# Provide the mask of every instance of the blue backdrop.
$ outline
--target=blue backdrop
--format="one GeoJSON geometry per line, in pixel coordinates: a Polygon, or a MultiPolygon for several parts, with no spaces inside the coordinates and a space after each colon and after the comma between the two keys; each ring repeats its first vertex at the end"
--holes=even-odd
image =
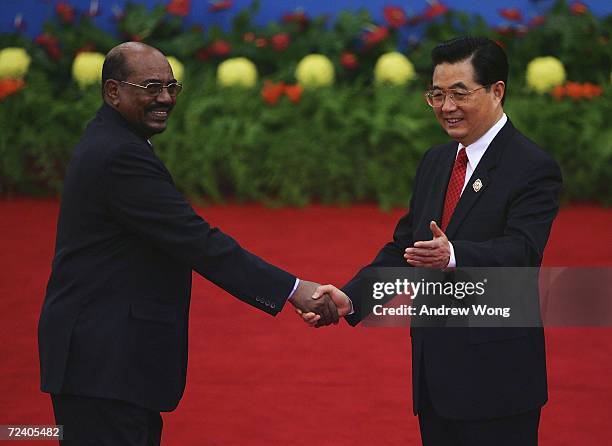
{"type": "MultiPolygon", "coordinates": [[[[382,21],[382,8],[387,5],[400,6],[409,14],[421,13],[427,6],[426,0],[284,0],[261,0],[260,12],[256,18],[257,23],[264,24],[272,20],[277,20],[285,13],[301,7],[310,17],[322,14],[334,14],[341,10],[356,10],[364,8],[369,9],[376,21],[382,21]]],[[[499,14],[500,8],[518,8],[527,20],[535,15],[544,13],[554,4],[554,0],[510,0],[502,1],[462,0],[446,0],[442,2],[453,9],[479,13],[492,25],[502,24],[506,22],[499,14]]],[[[54,8],[57,1],[49,0],[26,0],[22,1],[1,1],[0,22],[0,33],[12,32],[15,16],[21,13],[27,26],[26,33],[31,36],[40,34],[43,22],[55,16],[54,8]]],[[[225,28],[230,25],[233,14],[251,4],[251,0],[235,0],[232,9],[219,13],[208,12],[209,0],[191,0],[191,13],[186,20],[187,24],[200,23],[206,25],[217,24],[225,28]]],[[[100,0],[101,15],[95,18],[96,25],[107,30],[115,30],[111,12],[114,7],[122,8],[126,0],[100,0]]],[[[586,0],[582,1],[597,15],[606,15],[612,13],[612,2],[608,0],[586,0]]],[[[91,0],[71,0],[67,2],[81,11],[88,10],[91,0]]],[[[140,2],[151,6],[169,1],[146,0],[140,2]]]]}

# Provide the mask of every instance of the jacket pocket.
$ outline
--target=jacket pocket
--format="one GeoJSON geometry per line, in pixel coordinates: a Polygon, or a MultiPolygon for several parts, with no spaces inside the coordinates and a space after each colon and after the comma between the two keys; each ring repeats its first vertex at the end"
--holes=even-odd
{"type": "Polygon", "coordinates": [[[164,323],[171,324],[175,323],[177,318],[177,311],[174,306],[161,304],[149,301],[139,301],[130,303],[130,310],[132,317],[138,319],[164,323]]]}

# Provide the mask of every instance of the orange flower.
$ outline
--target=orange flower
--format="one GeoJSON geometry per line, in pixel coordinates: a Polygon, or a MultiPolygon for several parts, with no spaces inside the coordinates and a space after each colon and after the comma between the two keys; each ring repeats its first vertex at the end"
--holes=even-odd
{"type": "Polygon", "coordinates": [[[344,67],[351,70],[356,68],[358,66],[358,62],[357,57],[353,53],[345,51],[341,55],[340,60],[340,64],[344,67]]]}
{"type": "Polygon", "coordinates": [[[566,92],[567,96],[572,98],[573,100],[577,100],[583,97],[583,88],[582,84],[574,82],[567,82],[566,87],[566,92]]]}
{"type": "Polygon", "coordinates": [[[516,8],[504,8],[499,10],[500,15],[508,20],[512,21],[521,22],[523,19],[522,13],[516,8]]]}
{"type": "Polygon", "coordinates": [[[284,93],[286,94],[290,101],[294,103],[298,103],[300,100],[303,92],[303,88],[298,84],[294,84],[296,85],[286,85],[284,89],[284,93]]]}
{"type": "Polygon", "coordinates": [[[537,15],[533,17],[532,17],[529,22],[528,25],[531,27],[536,27],[544,24],[546,21],[547,20],[545,16],[537,15]]]}
{"type": "Polygon", "coordinates": [[[399,28],[405,25],[408,21],[406,14],[401,7],[393,6],[386,6],[383,10],[383,15],[388,24],[393,28],[399,28]]]}
{"type": "Polygon", "coordinates": [[[565,95],[565,87],[561,85],[556,85],[551,92],[551,95],[557,99],[557,100],[561,100],[565,95]]]}
{"type": "Polygon", "coordinates": [[[273,49],[280,52],[285,50],[289,47],[290,43],[290,37],[288,33],[279,33],[272,36],[270,40],[272,44],[273,49]]]}
{"type": "Polygon", "coordinates": [[[232,49],[231,44],[224,40],[217,40],[210,44],[208,48],[208,52],[212,55],[218,57],[224,57],[230,54],[232,49]]]}
{"type": "Polygon", "coordinates": [[[560,85],[555,87],[550,93],[553,97],[559,100],[566,96],[570,97],[574,101],[582,99],[591,99],[602,95],[603,91],[602,87],[588,82],[583,84],[569,81],[564,86],[560,85]]]}
{"type": "Polygon", "coordinates": [[[171,0],[169,4],[166,7],[166,11],[170,14],[177,16],[185,17],[189,14],[190,10],[190,0],[171,0]]]}
{"type": "Polygon", "coordinates": [[[3,78],[5,79],[0,79],[0,100],[4,100],[8,96],[14,94],[20,90],[25,87],[25,82],[21,79],[3,78]]]}
{"type": "Polygon", "coordinates": [[[422,15],[422,18],[429,21],[434,19],[441,15],[445,14],[449,11],[448,7],[441,2],[437,0],[432,0],[429,4],[429,6],[422,15]]]}
{"type": "Polygon", "coordinates": [[[603,92],[603,88],[600,86],[593,84],[589,83],[585,83],[584,85],[583,83],[583,96],[588,99],[592,99],[592,98],[600,96],[603,92]]]}
{"type": "Polygon", "coordinates": [[[389,32],[387,28],[382,26],[377,26],[370,30],[363,36],[363,40],[367,49],[379,43],[384,40],[389,36],[389,32]]]}
{"type": "Polygon", "coordinates": [[[271,105],[276,105],[285,90],[285,85],[281,82],[276,84],[270,81],[266,81],[262,89],[261,94],[265,102],[271,105]]]}
{"type": "Polygon", "coordinates": [[[209,12],[218,12],[223,11],[229,9],[233,6],[233,0],[214,0],[216,1],[211,1],[211,5],[209,8],[209,12]]]}
{"type": "Polygon", "coordinates": [[[584,14],[588,11],[588,7],[583,3],[579,1],[575,1],[570,7],[570,11],[571,11],[573,15],[580,15],[584,14]]]}
{"type": "Polygon", "coordinates": [[[56,5],[56,12],[62,22],[66,24],[72,24],[75,20],[75,11],[72,6],[65,2],[61,2],[56,5]]]}
{"type": "Polygon", "coordinates": [[[45,49],[49,57],[53,60],[59,60],[61,57],[61,52],[59,46],[58,39],[50,34],[45,33],[40,35],[35,39],[35,43],[39,45],[45,49]]]}

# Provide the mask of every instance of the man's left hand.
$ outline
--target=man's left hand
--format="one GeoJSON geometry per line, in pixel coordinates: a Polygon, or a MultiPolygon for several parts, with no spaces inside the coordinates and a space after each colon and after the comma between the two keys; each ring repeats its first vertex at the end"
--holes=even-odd
{"type": "Polygon", "coordinates": [[[418,241],[410,248],[406,248],[404,257],[409,264],[415,267],[436,268],[442,269],[447,267],[450,259],[450,244],[445,234],[437,225],[435,221],[431,221],[430,226],[433,236],[432,240],[426,241],[418,241]]]}

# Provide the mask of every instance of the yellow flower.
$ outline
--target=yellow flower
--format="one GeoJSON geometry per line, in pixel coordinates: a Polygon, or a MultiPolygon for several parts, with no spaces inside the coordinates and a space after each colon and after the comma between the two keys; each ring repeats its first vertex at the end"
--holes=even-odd
{"type": "Polygon", "coordinates": [[[223,87],[233,86],[252,87],[256,84],[258,76],[256,67],[249,59],[241,57],[227,59],[218,66],[217,75],[217,84],[223,87]]]}
{"type": "Polygon", "coordinates": [[[15,47],[7,47],[0,51],[0,78],[8,77],[15,78],[19,78],[23,76],[27,73],[31,60],[31,58],[23,48],[15,47]]]}
{"type": "Polygon", "coordinates": [[[565,82],[566,74],[563,64],[557,59],[548,55],[547,57],[539,57],[534,59],[528,64],[526,74],[527,84],[533,89],[540,93],[548,92],[556,86],[561,85],[565,82]]]}
{"type": "Polygon", "coordinates": [[[172,56],[168,56],[167,59],[170,65],[173,72],[174,77],[178,82],[182,81],[184,73],[184,66],[179,60],[172,56]]]}
{"type": "Polygon", "coordinates": [[[335,75],[334,67],[331,61],[326,56],[318,54],[311,54],[304,57],[298,64],[295,73],[295,75],[300,85],[307,88],[332,85],[334,83],[335,75]]]}
{"type": "Polygon", "coordinates": [[[102,68],[104,61],[104,54],[93,52],[80,52],[73,61],[72,70],[72,75],[82,89],[90,85],[100,82],[102,73],[102,68]]]}
{"type": "Polygon", "coordinates": [[[398,52],[392,52],[381,55],[375,66],[374,71],[375,79],[377,83],[389,83],[397,85],[402,85],[415,78],[416,73],[413,64],[402,54],[398,52]]]}

